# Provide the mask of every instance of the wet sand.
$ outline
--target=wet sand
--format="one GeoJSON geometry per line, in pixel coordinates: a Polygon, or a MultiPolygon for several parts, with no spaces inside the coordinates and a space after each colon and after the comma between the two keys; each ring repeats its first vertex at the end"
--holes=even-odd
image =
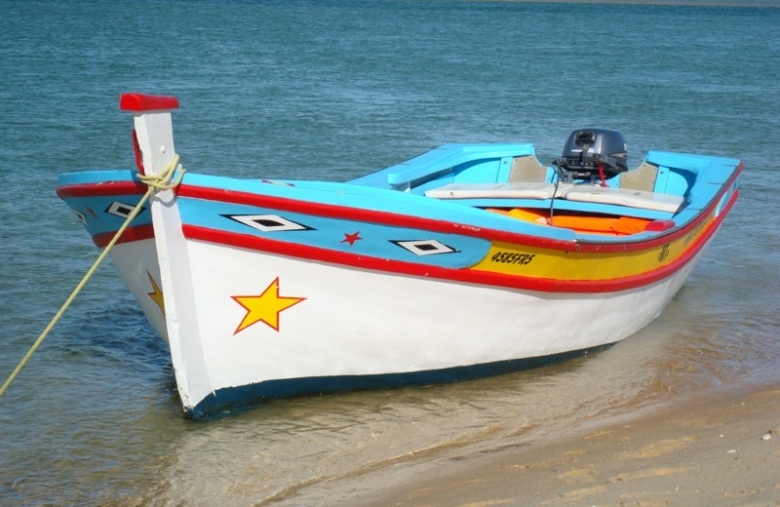
{"type": "Polygon", "coordinates": [[[562,440],[542,442],[481,456],[463,456],[438,464],[431,473],[429,466],[423,476],[412,477],[375,489],[370,500],[363,496],[359,505],[477,507],[500,506],[709,506],[780,506],[780,384],[766,384],[724,394],[689,397],[657,410],[597,427],[577,428],[562,440]]]}

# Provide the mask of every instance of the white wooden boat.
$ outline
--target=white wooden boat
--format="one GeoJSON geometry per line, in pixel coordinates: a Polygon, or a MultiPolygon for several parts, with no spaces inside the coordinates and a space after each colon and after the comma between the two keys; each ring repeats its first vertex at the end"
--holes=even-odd
{"type": "MultiPolygon", "coordinates": [[[[603,347],[630,336],[657,317],[686,280],[738,197],[739,160],[651,150],[637,169],[625,168],[625,148],[621,134],[599,128],[574,131],[559,159],[549,166],[539,164],[531,144],[447,144],[396,166],[346,182],[241,179],[187,172],[174,188],[156,191],[109,254],[155,330],[168,342],[185,415],[198,419],[231,407],[283,396],[459,380],[545,364],[603,347]]],[[[99,248],[105,246],[148,188],[138,177],[177,167],[170,113],[179,106],[176,98],[127,93],[120,98],[120,107],[134,115],[138,170],[80,172],[61,175],[57,192],[76,213],[99,248]]]]}

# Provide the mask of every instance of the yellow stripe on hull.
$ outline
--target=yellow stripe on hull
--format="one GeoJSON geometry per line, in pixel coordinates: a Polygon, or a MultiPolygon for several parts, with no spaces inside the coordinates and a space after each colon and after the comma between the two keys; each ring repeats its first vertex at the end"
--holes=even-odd
{"type": "Polygon", "coordinates": [[[471,268],[475,270],[535,278],[584,281],[602,281],[639,275],[647,273],[674,262],[686,253],[708,229],[714,218],[714,213],[710,215],[687,234],[681,235],[668,243],[658,244],[646,249],[634,249],[628,243],[625,250],[617,250],[612,243],[604,243],[612,251],[606,252],[594,252],[592,245],[582,251],[576,248],[581,244],[573,245],[572,250],[564,250],[530,246],[513,243],[494,241],[486,256],[471,268]]]}

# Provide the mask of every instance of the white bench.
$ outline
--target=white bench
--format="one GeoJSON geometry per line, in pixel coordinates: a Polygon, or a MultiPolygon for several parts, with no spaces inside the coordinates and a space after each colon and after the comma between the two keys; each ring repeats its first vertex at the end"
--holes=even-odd
{"type": "Polygon", "coordinates": [[[677,212],[684,202],[684,197],[675,195],[656,193],[647,191],[604,187],[592,185],[580,185],[572,188],[565,193],[564,198],[571,201],[618,205],[627,207],[673,213],[677,212]]]}
{"type": "Polygon", "coordinates": [[[534,199],[545,200],[555,197],[577,202],[605,204],[672,213],[677,212],[685,201],[684,197],[668,194],[663,194],[639,190],[603,187],[596,185],[575,185],[567,183],[560,183],[556,192],[555,185],[550,183],[526,182],[514,183],[454,183],[426,191],[425,196],[440,199],[534,199]]]}
{"type": "MultiPolygon", "coordinates": [[[[514,183],[470,183],[460,184],[454,183],[426,191],[425,196],[441,199],[467,199],[490,198],[517,199],[538,199],[543,200],[552,198],[555,191],[555,185],[550,183],[534,182],[516,182],[514,183]]],[[[572,186],[571,184],[560,184],[556,196],[561,197],[563,192],[572,186]]]]}

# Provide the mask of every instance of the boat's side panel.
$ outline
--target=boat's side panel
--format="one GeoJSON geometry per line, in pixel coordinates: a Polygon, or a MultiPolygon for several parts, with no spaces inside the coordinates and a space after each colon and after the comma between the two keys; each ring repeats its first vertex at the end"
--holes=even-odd
{"type": "MultiPolygon", "coordinates": [[[[716,203],[687,225],[664,234],[644,234],[644,241],[628,238],[623,242],[569,242],[525,235],[414,216],[401,216],[376,210],[343,206],[314,205],[310,202],[251,195],[229,191],[216,192],[183,184],[178,201],[182,216],[185,236],[190,239],[220,243],[236,247],[395,274],[402,274],[503,287],[577,293],[625,290],[649,284],[669,276],[695,255],[722,221],[723,215],[716,216],[716,203]]],[[[496,226],[503,217],[497,214],[496,226]]],[[[536,226],[543,231],[550,227],[536,226]]]]}
{"type": "MultiPolygon", "coordinates": [[[[201,241],[188,241],[188,255],[193,267],[193,288],[203,352],[213,391],[301,377],[319,378],[402,374],[551,356],[616,342],[636,332],[656,317],[679,289],[698,258],[698,254],[670,277],[650,285],[620,292],[585,295],[514,290],[360,270],[249,251],[201,241]]],[[[199,399],[193,398],[188,410],[196,410],[199,399]]]]}
{"type": "Polygon", "coordinates": [[[271,206],[254,206],[212,201],[194,198],[179,198],[179,207],[185,224],[201,228],[267,238],[287,242],[293,250],[297,244],[360,255],[454,268],[461,268],[473,265],[484,257],[490,247],[490,241],[460,234],[421,230],[411,227],[395,226],[358,220],[348,211],[341,217],[319,216],[304,211],[305,203],[296,211],[281,210],[271,206]]]}
{"type": "MultiPolygon", "coordinates": [[[[106,244],[123,224],[148,188],[135,179],[132,171],[96,171],[84,173],[70,173],[60,177],[57,195],[67,203],[87,230],[97,245],[101,247],[106,244]]],[[[120,239],[120,242],[125,242],[153,238],[150,207],[147,203],[141,210],[120,239]]]]}
{"type": "Polygon", "coordinates": [[[167,332],[165,320],[165,311],[158,259],[154,238],[136,241],[119,243],[110,251],[110,256],[123,281],[138,302],[147,319],[160,337],[167,341],[167,332]]]}
{"type": "MultiPolygon", "coordinates": [[[[61,186],[57,188],[57,193],[75,213],[98,247],[105,247],[123,224],[146,190],[146,186],[137,181],[131,171],[98,171],[82,173],[71,173],[60,178],[61,186]]],[[[147,204],[124,232],[109,254],[124,283],[135,297],[148,320],[159,336],[167,341],[167,335],[160,272],[149,205],[147,204]]]]}
{"type": "Polygon", "coordinates": [[[588,252],[543,248],[497,241],[493,243],[489,252],[473,269],[512,275],[575,281],[611,281],[646,275],[652,277],[661,276],[678,265],[695,252],[702,238],[714,230],[715,214],[713,210],[685,234],[678,234],[668,238],[662,243],[654,243],[642,249],[627,249],[622,252],[609,251],[601,252],[588,252]]]}
{"type": "MultiPolygon", "coordinates": [[[[695,255],[718,226],[736,198],[736,183],[723,194],[722,201],[697,220],[660,240],[649,240],[640,245],[616,244],[587,245],[535,238],[488,229],[463,227],[440,221],[344,207],[313,206],[307,202],[220,191],[220,202],[202,198],[200,187],[183,186],[177,205],[181,211],[185,235],[191,239],[219,243],[235,247],[382,272],[493,286],[541,291],[584,293],[624,290],[649,284],[668,276],[695,255]],[[263,208],[252,204],[267,204],[263,208]]],[[[125,181],[78,183],[59,187],[58,192],[77,213],[99,246],[104,246],[121,224],[120,208],[125,214],[137,202],[141,189],[127,171],[125,181]]],[[[149,277],[142,272],[159,273],[157,260],[146,262],[141,270],[133,258],[115,261],[124,280],[149,316],[149,277]]],[[[123,243],[147,242],[146,250],[152,253],[150,214],[145,210],[123,237],[123,243]]],[[[154,325],[162,337],[161,326],[154,325]]]]}

